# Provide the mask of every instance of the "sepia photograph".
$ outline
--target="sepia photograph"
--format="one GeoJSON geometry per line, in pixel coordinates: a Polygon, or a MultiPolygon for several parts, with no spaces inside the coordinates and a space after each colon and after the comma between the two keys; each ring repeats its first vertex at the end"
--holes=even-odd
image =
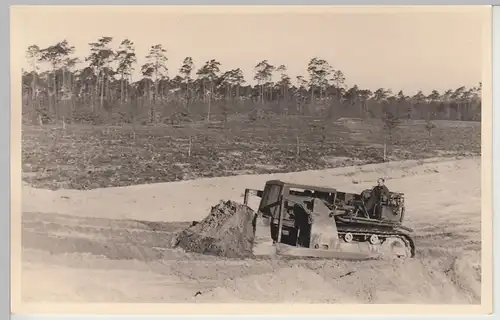
{"type": "Polygon", "coordinates": [[[491,6],[368,6],[11,6],[12,122],[19,141],[12,140],[18,156],[12,211],[14,285],[19,307],[23,305],[92,304],[240,304],[312,304],[355,305],[442,305],[491,306],[491,185],[490,152],[491,108],[491,6]]]}

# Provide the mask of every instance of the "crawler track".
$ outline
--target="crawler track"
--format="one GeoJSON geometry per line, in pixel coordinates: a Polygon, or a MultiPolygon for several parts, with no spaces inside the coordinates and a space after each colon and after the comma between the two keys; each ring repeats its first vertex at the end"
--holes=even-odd
{"type": "Polygon", "coordinates": [[[368,228],[349,226],[337,226],[338,234],[340,239],[345,239],[346,234],[352,234],[352,241],[361,242],[369,241],[369,240],[373,235],[377,236],[380,241],[380,246],[388,239],[392,239],[396,238],[401,240],[405,245],[410,254],[411,258],[415,257],[415,244],[413,239],[410,235],[403,231],[397,229],[393,229],[385,230],[382,228],[368,228]]]}

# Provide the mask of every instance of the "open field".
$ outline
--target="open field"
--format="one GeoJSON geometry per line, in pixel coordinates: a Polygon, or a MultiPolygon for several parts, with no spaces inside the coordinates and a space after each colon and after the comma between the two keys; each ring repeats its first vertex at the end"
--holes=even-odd
{"type": "MultiPolygon", "coordinates": [[[[36,187],[55,189],[61,188],[86,189],[185,180],[233,175],[290,172],[313,170],[365,163],[375,163],[383,161],[383,148],[384,134],[381,123],[375,120],[340,119],[334,122],[303,117],[261,119],[251,124],[245,119],[234,119],[217,127],[196,123],[182,127],[164,126],[128,126],[122,127],[69,125],[65,128],[50,126],[23,126],[22,140],[23,180],[36,187]]],[[[424,121],[402,122],[393,135],[393,141],[388,148],[388,159],[394,160],[419,159],[440,156],[467,156],[480,154],[481,135],[480,122],[434,121],[436,127],[429,132],[424,121]]]]}
{"type": "Polygon", "coordinates": [[[480,157],[460,160],[445,160],[407,161],[285,174],[236,176],[83,191],[77,190],[43,190],[23,185],[23,252],[22,295],[25,302],[57,301],[64,302],[301,302],[364,303],[480,303],[480,235],[480,157]],[[386,176],[389,188],[406,193],[408,226],[416,229],[417,259],[394,263],[389,261],[355,262],[297,259],[225,259],[165,249],[173,231],[186,226],[190,221],[202,219],[221,198],[242,201],[241,194],[244,187],[259,188],[267,179],[278,178],[290,181],[330,185],[349,191],[358,191],[372,185],[378,176],[386,176]],[[462,181],[468,181],[466,189],[462,181]]]}

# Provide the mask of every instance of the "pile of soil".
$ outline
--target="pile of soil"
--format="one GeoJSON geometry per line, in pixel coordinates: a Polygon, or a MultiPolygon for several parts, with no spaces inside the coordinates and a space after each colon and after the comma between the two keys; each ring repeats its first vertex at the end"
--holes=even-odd
{"type": "Polygon", "coordinates": [[[175,240],[175,246],[191,252],[214,255],[230,258],[245,258],[253,256],[252,249],[255,236],[255,231],[256,215],[255,211],[245,205],[230,201],[222,201],[217,205],[212,208],[210,214],[204,219],[179,233],[175,240]]]}

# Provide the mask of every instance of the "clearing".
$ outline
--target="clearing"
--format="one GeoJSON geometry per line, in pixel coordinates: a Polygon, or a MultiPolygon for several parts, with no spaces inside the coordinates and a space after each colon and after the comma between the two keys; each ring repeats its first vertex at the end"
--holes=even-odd
{"type": "Polygon", "coordinates": [[[460,159],[434,159],[401,161],[303,172],[235,176],[88,190],[44,190],[23,184],[22,225],[22,297],[24,302],[315,302],[342,303],[480,303],[481,203],[481,165],[480,156],[460,159]],[[228,259],[164,249],[173,232],[205,217],[212,206],[224,199],[241,202],[244,188],[261,188],[266,180],[277,178],[295,182],[329,185],[347,191],[359,191],[374,184],[379,176],[385,176],[388,188],[406,193],[407,225],[416,230],[417,255],[415,259],[392,264],[388,261],[356,262],[295,259],[228,259]]]}

